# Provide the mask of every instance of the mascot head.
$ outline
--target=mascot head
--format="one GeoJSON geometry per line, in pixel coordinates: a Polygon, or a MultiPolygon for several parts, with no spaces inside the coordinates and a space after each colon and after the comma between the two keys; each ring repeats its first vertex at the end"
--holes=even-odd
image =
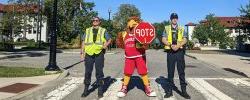
{"type": "Polygon", "coordinates": [[[128,28],[131,32],[133,28],[137,26],[140,22],[141,21],[139,17],[135,16],[131,16],[133,17],[129,17],[127,24],[127,30],[128,28]]]}

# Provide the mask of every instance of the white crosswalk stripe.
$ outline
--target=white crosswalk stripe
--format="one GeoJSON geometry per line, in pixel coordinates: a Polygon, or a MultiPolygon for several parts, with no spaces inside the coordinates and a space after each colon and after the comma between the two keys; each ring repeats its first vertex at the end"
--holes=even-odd
{"type": "Polygon", "coordinates": [[[203,94],[206,99],[211,100],[233,100],[233,99],[220,91],[208,83],[204,80],[199,78],[191,78],[187,79],[188,83],[203,94]]]}
{"type": "Polygon", "coordinates": [[[235,78],[226,78],[228,79],[223,79],[226,81],[236,86],[246,86],[250,87],[250,82],[247,81],[243,79],[235,78]]]}
{"type": "MultiPolygon", "coordinates": [[[[210,100],[232,100],[234,99],[217,89],[206,81],[209,80],[223,80],[228,82],[238,87],[239,86],[241,86],[250,87],[250,83],[248,78],[187,78],[187,81],[189,85],[190,86],[197,90],[198,92],[202,94],[205,99],[210,100]]],[[[48,93],[44,99],[45,100],[60,100],[62,99],[74,91],[78,86],[82,85],[83,79],[83,78],[74,77],[70,77],[68,81],[60,87],[48,93]]],[[[121,78],[117,78],[117,81],[111,84],[111,85],[108,89],[104,94],[104,97],[99,99],[100,100],[118,100],[120,99],[116,96],[118,91],[120,90],[122,83],[121,78]]],[[[153,100],[177,100],[176,95],[173,96],[169,98],[164,98],[165,92],[161,85],[154,80],[157,78],[150,78],[151,82],[151,88],[157,93],[157,97],[151,97],[148,99],[153,100]]]]}
{"type": "Polygon", "coordinates": [[[83,78],[81,78],[71,77],[69,81],[68,81],[60,87],[50,92],[45,96],[47,97],[44,97],[44,100],[60,100],[62,99],[75,90],[79,85],[83,83],[83,78]]]}
{"type": "Polygon", "coordinates": [[[122,83],[121,79],[117,79],[117,81],[111,85],[108,89],[104,94],[104,97],[102,98],[99,99],[101,100],[118,100],[118,99],[117,95],[116,95],[119,90],[121,87],[122,83]]]}

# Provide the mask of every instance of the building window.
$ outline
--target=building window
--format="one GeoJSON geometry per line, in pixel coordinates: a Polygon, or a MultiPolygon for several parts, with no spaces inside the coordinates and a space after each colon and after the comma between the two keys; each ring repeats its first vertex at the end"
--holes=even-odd
{"type": "Polygon", "coordinates": [[[233,33],[233,29],[231,27],[229,30],[229,33],[233,33]]]}
{"type": "Polygon", "coordinates": [[[247,29],[243,29],[243,33],[247,33],[247,29]]]}
{"type": "Polygon", "coordinates": [[[33,28],[33,34],[36,34],[37,33],[36,28],[33,28]]]}
{"type": "Polygon", "coordinates": [[[235,29],[235,33],[239,33],[239,29],[235,29]]]}
{"type": "Polygon", "coordinates": [[[32,30],[30,29],[28,29],[28,34],[31,34],[32,32],[32,30]]]}

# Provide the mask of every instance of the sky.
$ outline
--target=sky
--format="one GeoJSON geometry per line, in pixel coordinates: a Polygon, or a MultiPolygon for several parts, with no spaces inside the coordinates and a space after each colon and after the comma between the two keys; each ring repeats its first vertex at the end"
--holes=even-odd
{"type": "MultiPolygon", "coordinates": [[[[165,20],[169,20],[169,17],[172,12],[178,13],[179,17],[179,22],[183,25],[184,25],[190,22],[197,23],[199,23],[199,21],[204,19],[206,15],[210,14],[208,13],[214,13],[216,17],[217,16],[240,16],[241,12],[240,14],[239,8],[240,8],[242,4],[244,6],[250,2],[250,0],[86,0],[84,1],[90,2],[94,2],[96,6],[95,5],[94,10],[98,12],[99,16],[103,18],[108,19],[108,9],[111,9],[111,18],[117,11],[120,4],[132,4],[134,5],[140,10],[142,19],[145,21],[152,23],[159,22],[161,22],[165,20]]],[[[0,0],[0,3],[7,3],[8,0],[0,0]]]]}

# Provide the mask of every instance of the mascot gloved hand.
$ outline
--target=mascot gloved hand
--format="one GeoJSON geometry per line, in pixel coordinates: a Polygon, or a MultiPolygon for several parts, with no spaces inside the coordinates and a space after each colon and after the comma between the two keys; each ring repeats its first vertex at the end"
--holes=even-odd
{"type": "Polygon", "coordinates": [[[148,71],[146,63],[146,48],[147,46],[143,44],[141,44],[135,39],[134,34],[134,29],[140,22],[140,18],[135,16],[134,17],[130,17],[127,23],[127,27],[126,27],[125,31],[118,33],[118,37],[117,37],[116,41],[119,47],[123,48],[125,52],[125,59],[124,74],[123,83],[120,91],[118,91],[117,96],[120,97],[125,97],[128,91],[128,87],[130,79],[133,74],[134,70],[137,69],[138,74],[140,74],[142,79],[145,90],[145,94],[148,96],[156,96],[156,93],[151,89],[150,84],[148,77],[148,71]]]}

